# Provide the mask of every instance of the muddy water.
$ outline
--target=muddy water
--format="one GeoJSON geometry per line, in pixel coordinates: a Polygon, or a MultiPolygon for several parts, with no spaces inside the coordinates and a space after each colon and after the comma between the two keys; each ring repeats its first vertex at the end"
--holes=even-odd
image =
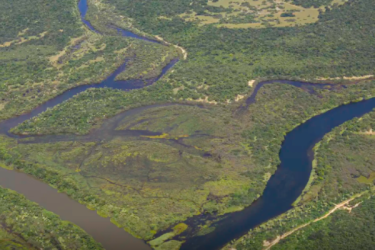
{"type": "MultiPolygon", "coordinates": [[[[81,227],[97,241],[103,245],[105,249],[112,250],[149,250],[150,248],[146,243],[141,240],[134,237],[122,229],[117,227],[106,218],[103,218],[94,211],[89,210],[83,205],[69,198],[66,194],[58,193],[55,189],[44,183],[26,174],[0,168],[0,186],[14,190],[26,196],[28,199],[37,203],[46,209],[57,214],[64,220],[68,220],[81,227]]],[[[178,60],[171,61],[162,71],[161,75],[152,79],[142,80],[115,81],[116,76],[126,69],[126,62],[122,65],[106,79],[99,84],[83,85],[66,91],[60,95],[48,101],[26,114],[6,120],[0,123],[0,133],[15,138],[21,138],[26,136],[20,136],[9,133],[9,130],[20,123],[38,115],[46,110],[53,107],[90,88],[102,88],[107,87],[116,89],[127,90],[142,88],[153,83],[162,77],[178,60]]],[[[84,19],[87,11],[87,5],[86,0],[81,0],[78,5],[81,15],[81,19],[89,28],[98,33],[89,22],[84,19]]],[[[117,29],[123,36],[128,36],[148,41],[155,42],[146,38],[142,38],[137,35],[130,32],[117,29]]],[[[133,136],[139,134],[151,134],[147,131],[134,131],[128,135],[133,136]]],[[[59,140],[59,136],[54,136],[50,138],[44,138],[44,140],[59,140]]],[[[68,136],[62,136],[61,140],[70,138],[68,136]]],[[[93,138],[86,138],[89,140],[93,138]]]]}
{"type": "MultiPolygon", "coordinates": [[[[269,181],[262,197],[244,210],[227,215],[212,225],[216,228],[212,233],[198,237],[183,234],[177,237],[188,236],[182,248],[187,250],[200,249],[205,250],[218,249],[230,241],[244,234],[250,229],[290,209],[292,204],[301,193],[307,182],[311,171],[312,153],[311,149],[321,138],[333,128],[344,122],[371,111],[375,106],[375,98],[368,100],[341,106],[311,119],[296,128],[286,136],[280,152],[281,165],[269,181]]],[[[36,202],[48,210],[60,215],[62,219],[71,221],[82,228],[107,249],[112,250],[144,250],[151,248],[143,242],[130,235],[122,229],[118,228],[107,219],[101,217],[77,202],[70,199],[67,195],[59,193],[51,187],[25,174],[0,168],[0,185],[23,194],[29,199],[36,202]]],[[[67,91],[36,108],[31,112],[0,123],[0,133],[17,138],[21,137],[8,133],[9,129],[24,121],[29,119],[89,88],[100,88],[107,87],[125,90],[145,87],[144,80],[118,81],[114,80],[118,74],[125,70],[126,64],[122,64],[117,70],[101,83],[76,87],[67,91]]],[[[61,135],[37,137],[27,143],[33,143],[68,140],[90,140],[107,139],[113,136],[137,136],[146,134],[151,135],[150,131],[114,131],[115,126],[120,119],[127,115],[133,115],[151,106],[132,110],[108,120],[98,132],[83,136],[61,135]]],[[[258,84],[252,95],[248,99],[244,108],[253,103],[260,88],[265,84],[280,83],[289,84],[306,89],[313,94],[316,84],[290,81],[266,81],[258,84]]],[[[85,18],[87,10],[87,0],[81,0],[78,5],[82,20],[89,28],[98,33],[85,18]]],[[[154,83],[170,69],[178,60],[174,60],[165,68],[159,77],[148,80],[146,85],[154,83]]],[[[123,35],[154,42],[154,41],[120,29],[116,28],[119,33],[123,35]]],[[[319,85],[324,88],[327,85],[319,85]]]]}
{"type": "Polygon", "coordinates": [[[71,199],[66,195],[62,193],[58,193],[57,190],[42,182],[26,174],[6,169],[0,168],[0,183],[2,187],[8,188],[16,191],[26,196],[28,199],[37,203],[46,209],[53,212],[61,217],[61,219],[69,221],[79,226],[95,239],[96,241],[101,243],[105,249],[128,250],[140,249],[141,250],[150,250],[150,247],[140,240],[127,233],[122,229],[117,227],[107,218],[100,217],[95,211],[91,211],[83,205],[71,199]]]}

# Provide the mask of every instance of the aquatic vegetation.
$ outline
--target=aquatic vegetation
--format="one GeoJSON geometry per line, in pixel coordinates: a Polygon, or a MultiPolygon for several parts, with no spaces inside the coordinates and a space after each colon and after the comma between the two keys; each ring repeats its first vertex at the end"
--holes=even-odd
{"type": "MultiPolygon", "coordinates": [[[[79,22],[79,14],[74,1],[43,3],[32,6],[23,0],[15,12],[9,11],[12,6],[4,2],[4,23],[9,26],[0,40],[0,76],[0,120],[26,111],[74,86],[102,81],[126,60],[128,69],[117,76],[117,81],[138,78],[142,80],[156,77],[171,60],[181,55],[181,47],[190,55],[153,86],[127,92],[105,89],[88,90],[16,127],[11,132],[28,135],[75,134],[88,136],[70,136],[71,141],[60,141],[61,137],[39,137],[17,140],[2,137],[0,148],[1,167],[11,168],[30,174],[63,192],[132,234],[148,241],[156,249],[178,249],[182,243],[174,238],[179,235],[204,235],[215,229],[208,222],[220,219],[222,215],[243,209],[260,196],[267,182],[279,163],[278,155],[284,135],[306,119],[341,104],[375,96],[373,81],[355,85],[308,89],[279,84],[265,85],[258,93],[256,102],[239,112],[240,101],[254,89],[254,80],[263,78],[314,79],[360,76],[373,74],[373,3],[369,0],[348,2],[323,0],[267,2],[245,1],[190,1],[92,0],[87,17],[104,36],[90,31],[79,22]],[[179,102],[186,104],[204,100],[205,105],[200,107],[171,105],[147,108],[122,120],[105,123],[108,118],[135,107],[158,103],[179,102]],[[119,36],[114,26],[125,27],[151,38],[161,35],[167,42],[163,45],[119,36]],[[101,137],[91,136],[90,132],[103,126],[113,125],[113,130],[105,130],[101,137]],[[13,18],[21,13],[27,13],[26,22],[13,18]],[[291,28],[272,28],[268,26],[293,26],[295,22],[304,25],[291,28]],[[238,12],[243,10],[256,11],[257,17],[238,12]],[[186,224],[188,218],[197,223],[186,224]],[[242,29],[250,26],[263,29],[242,29]],[[207,221],[199,220],[199,216],[205,217],[207,221]],[[190,20],[197,17],[199,23],[190,20]]],[[[305,192],[292,211],[253,230],[241,247],[259,247],[262,241],[328,210],[334,201],[339,201],[356,192],[366,190],[372,185],[371,142],[357,129],[355,134],[348,131],[359,126],[348,123],[331,134],[319,147],[313,176],[305,192]],[[256,231],[256,242],[251,238],[256,231]]],[[[89,238],[76,241],[58,240],[72,249],[80,248],[79,244],[95,244],[89,238]]],[[[42,239],[40,244],[47,248],[56,242],[42,239]]],[[[369,129],[369,122],[355,121],[369,129]]],[[[30,236],[23,223],[21,230],[30,236]]],[[[57,233],[64,235],[65,229],[57,233]]]]}
{"type": "MultiPolygon", "coordinates": [[[[159,232],[166,230],[166,233],[180,231],[180,222],[199,214],[214,214],[218,216],[240,210],[249,205],[261,195],[269,177],[275,170],[279,162],[279,152],[283,135],[305,120],[325,110],[365,95],[370,96],[375,94],[372,82],[364,82],[344,88],[323,89],[315,88],[315,94],[308,93],[302,89],[283,84],[264,85],[258,93],[257,101],[241,114],[234,115],[238,109],[238,104],[230,104],[226,106],[212,105],[204,107],[198,107],[190,105],[164,105],[146,107],[137,112],[124,113],[121,119],[108,120],[104,127],[112,127],[114,132],[129,131],[147,131],[156,132],[160,136],[122,136],[114,134],[103,140],[96,141],[95,136],[91,142],[90,137],[80,142],[80,137],[72,137],[72,142],[17,143],[11,139],[4,140],[2,159],[11,164],[19,159],[37,164],[17,168],[50,183],[73,198],[98,211],[101,216],[110,217],[113,222],[134,235],[149,240],[160,237],[159,232]]],[[[43,113],[41,117],[56,116],[55,121],[71,121],[74,129],[76,122],[73,117],[88,114],[98,125],[103,114],[115,114],[127,107],[120,104],[144,99],[141,95],[137,96],[136,91],[128,93],[107,89],[87,91],[47,112],[43,113]],[[82,107],[82,111],[72,112],[73,107],[82,107]]],[[[139,92],[155,98],[165,91],[173,91],[169,86],[156,84],[139,92]],[[149,91],[149,89],[164,90],[160,92],[149,91]]],[[[64,129],[59,123],[38,118],[37,122],[28,124],[41,132],[43,127],[50,129],[52,127],[64,129]]],[[[196,226],[187,228],[183,233],[198,235],[202,223],[196,226]]],[[[323,213],[328,206],[325,202],[318,211],[323,213]]]]}

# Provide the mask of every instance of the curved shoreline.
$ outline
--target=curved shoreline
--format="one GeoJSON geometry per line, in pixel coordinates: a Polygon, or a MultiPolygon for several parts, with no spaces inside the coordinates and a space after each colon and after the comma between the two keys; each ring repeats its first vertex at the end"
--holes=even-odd
{"type": "MultiPolygon", "coordinates": [[[[327,133],[333,128],[344,122],[371,111],[375,106],[375,98],[339,106],[324,113],[313,117],[295,128],[285,136],[280,153],[281,164],[268,182],[262,197],[243,210],[225,215],[224,219],[212,224],[217,228],[207,235],[182,239],[186,235],[182,234],[175,239],[187,241],[181,247],[186,250],[200,249],[205,250],[218,249],[230,241],[241,236],[251,229],[268,220],[285,212],[290,209],[292,204],[302,192],[307,182],[311,172],[311,163],[313,158],[312,147],[327,133]]],[[[91,211],[84,206],[69,198],[66,194],[62,194],[48,185],[26,174],[0,168],[0,185],[23,194],[29,199],[38,203],[47,209],[78,225],[91,235],[107,249],[131,249],[147,250],[151,248],[142,241],[132,236],[122,229],[117,227],[107,219],[99,216],[95,211],[91,211]]],[[[116,76],[126,68],[125,62],[106,79],[99,84],[83,85],[68,90],[37,107],[28,113],[0,122],[0,133],[16,139],[36,136],[21,136],[8,133],[11,128],[44,112],[47,108],[51,108],[90,88],[102,88],[106,87],[123,90],[128,90],[142,88],[159,80],[178,60],[176,59],[166,66],[158,77],[149,80],[145,86],[141,80],[115,81],[116,76]]],[[[329,84],[325,83],[317,84],[306,82],[282,80],[270,80],[259,82],[240,110],[247,109],[255,100],[257,94],[261,87],[267,84],[278,83],[289,84],[296,87],[305,88],[312,94],[316,87],[336,86],[339,84],[329,84]]],[[[86,0],[80,0],[78,5],[81,13],[81,20],[92,30],[99,34],[88,21],[84,19],[87,9],[86,0]]],[[[137,36],[131,32],[116,28],[122,35],[153,42],[158,42],[137,36]]],[[[125,130],[113,136],[131,136],[148,133],[150,131],[134,131],[135,134],[128,134],[125,130]]],[[[122,113],[119,117],[152,107],[153,105],[130,110],[122,113]]],[[[71,139],[70,135],[54,136],[64,140],[71,139]]],[[[48,140],[48,136],[44,137],[48,140]]]]}
{"type": "Polygon", "coordinates": [[[308,181],[312,170],[312,161],[314,157],[313,150],[314,145],[323,138],[323,136],[334,128],[356,117],[359,117],[371,111],[375,108],[375,97],[370,99],[351,103],[339,106],[319,115],[313,117],[295,128],[286,135],[281,148],[279,155],[281,162],[273,176],[269,180],[262,196],[242,211],[231,213],[230,215],[224,216],[222,220],[212,224],[216,230],[206,235],[189,238],[182,246],[181,250],[194,250],[219,249],[224,246],[232,240],[238,238],[243,235],[251,229],[291,209],[294,201],[299,197],[308,181]]]}

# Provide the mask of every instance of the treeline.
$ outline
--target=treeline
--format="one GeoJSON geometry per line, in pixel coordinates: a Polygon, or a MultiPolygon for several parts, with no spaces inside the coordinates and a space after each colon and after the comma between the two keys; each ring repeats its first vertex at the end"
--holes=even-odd
{"type": "Polygon", "coordinates": [[[128,62],[127,70],[120,75],[121,79],[141,78],[146,79],[159,75],[163,67],[173,58],[178,57],[178,50],[175,48],[143,41],[136,39],[117,36],[104,36],[91,32],[85,31],[79,15],[76,1],[70,1],[59,2],[54,0],[47,3],[39,1],[32,5],[22,0],[16,4],[0,0],[2,21],[0,25],[4,25],[0,32],[1,36],[0,43],[0,120],[24,113],[68,89],[79,85],[97,83],[103,80],[128,59],[133,59],[128,62]]]}
{"type": "Polygon", "coordinates": [[[195,1],[191,8],[188,1],[173,1],[173,3],[154,0],[145,4],[144,0],[129,1],[107,0],[106,2],[114,4],[117,13],[134,19],[133,23],[136,28],[155,35],[160,35],[172,43],[181,45],[189,52],[188,60],[179,66],[171,77],[172,83],[176,85],[182,84],[186,88],[180,92],[186,96],[196,93],[201,93],[219,101],[225,101],[233,98],[238,94],[247,92],[246,84],[249,80],[262,77],[271,78],[292,78],[296,77],[308,79],[322,77],[353,76],[369,75],[374,73],[372,65],[375,60],[373,50],[375,44],[374,33],[375,19],[373,15],[375,4],[372,0],[351,1],[321,14],[319,22],[309,25],[292,27],[255,29],[239,29],[219,28],[211,25],[201,26],[183,20],[177,14],[189,9],[193,11],[193,5],[200,2],[195,1]],[[157,18],[162,15],[169,18],[157,18]]]}
{"type": "Polygon", "coordinates": [[[312,7],[316,8],[320,7],[324,5],[328,5],[332,3],[334,1],[330,0],[292,0],[293,4],[303,6],[301,7],[308,8],[312,7]]]}
{"type": "MultiPolygon", "coordinates": [[[[293,234],[273,247],[271,249],[321,249],[325,250],[338,249],[372,249],[375,243],[375,239],[371,236],[375,234],[375,214],[373,210],[375,203],[375,198],[373,195],[370,199],[366,199],[349,213],[345,210],[337,211],[328,218],[324,220],[312,224],[299,232],[293,234]]],[[[359,200],[358,203],[352,203],[352,206],[359,203],[359,200]]]]}
{"type": "Polygon", "coordinates": [[[118,90],[114,90],[109,88],[99,89],[90,89],[37,116],[19,125],[10,131],[14,133],[45,134],[59,134],[63,133],[86,134],[94,127],[99,125],[103,119],[105,119],[127,109],[147,104],[166,102],[170,101],[173,94],[173,90],[171,84],[156,84],[143,89],[126,92],[118,90]]]}
{"type": "MultiPolygon", "coordinates": [[[[262,249],[264,240],[273,241],[277,236],[287,232],[305,223],[324,215],[337,204],[356,194],[373,189],[375,168],[372,149],[375,145],[372,132],[375,128],[375,112],[373,111],[361,117],[351,120],[334,129],[323,138],[316,150],[311,184],[304,192],[294,208],[283,215],[269,221],[250,231],[248,235],[236,242],[236,249],[262,249]]],[[[362,235],[367,235],[365,231],[372,230],[368,225],[363,224],[366,217],[373,218],[374,212],[366,208],[367,215],[358,217],[358,225],[353,219],[358,215],[346,216],[347,211],[332,215],[332,220],[337,217],[341,224],[332,223],[330,218],[307,227],[294,235],[288,237],[272,248],[279,249],[312,249],[318,247],[325,249],[342,249],[345,244],[352,247],[347,249],[366,248],[367,244],[373,244],[371,240],[362,241],[362,235]],[[343,240],[341,234],[352,236],[343,240]],[[332,229],[337,227],[338,233],[333,233],[332,229]],[[328,242],[327,236],[331,237],[332,241],[328,242]],[[347,227],[356,228],[353,232],[347,227]]],[[[340,100],[345,102],[358,101],[358,95],[367,98],[375,95],[372,82],[349,86],[349,92],[344,96],[333,95],[331,99],[325,103],[327,108],[340,100]]],[[[362,200],[367,200],[366,195],[362,200]]],[[[355,208],[353,212],[359,208],[355,208]]]]}

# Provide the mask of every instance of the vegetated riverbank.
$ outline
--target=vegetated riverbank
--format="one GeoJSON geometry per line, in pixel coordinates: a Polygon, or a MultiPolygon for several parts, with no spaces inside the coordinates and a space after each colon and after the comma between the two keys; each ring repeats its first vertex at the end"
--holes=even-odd
{"type": "MultiPolygon", "coordinates": [[[[181,88],[178,96],[203,98],[208,97],[209,101],[224,102],[228,99],[232,101],[239,95],[247,94],[249,79],[256,79],[264,77],[271,77],[281,79],[286,75],[288,80],[295,78],[304,79],[334,78],[343,76],[347,77],[373,75],[372,63],[374,59],[373,47],[375,43],[374,36],[374,29],[375,21],[373,15],[375,5],[372,0],[359,0],[349,1],[342,5],[329,7],[331,9],[320,14],[318,23],[285,28],[269,27],[262,29],[241,29],[219,28],[212,25],[205,25],[201,26],[192,21],[188,21],[183,18],[184,13],[201,13],[202,18],[223,12],[221,7],[189,0],[177,0],[173,2],[155,1],[152,7],[144,0],[108,0],[104,3],[114,10],[114,14],[110,15],[103,13],[104,19],[114,16],[122,16],[128,26],[152,34],[161,36],[167,41],[185,48],[189,54],[188,59],[176,68],[170,82],[177,88],[181,88]],[[347,56],[348,50],[352,53],[352,57],[347,56]],[[355,37],[355,45],[350,41],[355,37]]],[[[286,18],[291,23],[296,22],[294,18],[286,18]]],[[[321,7],[322,1],[315,5],[321,7]]],[[[97,0],[95,2],[105,2],[97,0]]]]}
{"type": "Polygon", "coordinates": [[[352,211],[355,215],[346,215],[347,212],[337,212],[329,217],[324,221],[311,225],[280,241],[280,247],[277,245],[272,248],[281,249],[297,248],[302,246],[306,249],[313,249],[318,246],[324,249],[337,249],[350,246],[350,249],[365,248],[374,244],[371,239],[366,236],[373,231],[371,221],[375,214],[369,209],[374,199],[368,197],[367,193],[373,197],[373,174],[374,170],[371,151],[374,141],[372,136],[363,133],[374,128],[375,112],[371,111],[360,118],[351,120],[336,128],[325,136],[316,150],[315,166],[313,170],[315,177],[312,181],[309,189],[305,190],[300,200],[293,209],[253,230],[247,235],[236,242],[233,246],[238,249],[263,248],[263,241],[271,242],[278,236],[294,229],[298,225],[303,225],[324,215],[338,204],[358,194],[367,194],[362,198],[354,201],[353,206],[363,201],[360,206],[352,211]],[[342,235],[353,235],[349,238],[343,238],[342,235]],[[329,234],[329,240],[326,239],[329,234]]]}
{"type": "MultiPolygon", "coordinates": [[[[362,89],[360,88],[366,89],[365,85],[366,86],[369,86],[364,83],[364,84],[356,86],[352,85],[354,86],[349,87],[349,90],[351,89],[350,88],[354,89],[357,88],[362,89]]],[[[259,108],[258,109],[263,106],[264,106],[264,104],[262,100],[257,100],[261,102],[259,103],[255,102],[254,104],[258,104],[259,105],[255,108],[259,108]]],[[[321,91],[329,93],[329,90],[321,89],[322,90],[317,89],[318,92],[321,91]]],[[[290,92],[293,88],[291,87],[287,87],[289,88],[285,88],[290,92]]],[[[337,91],[346,91],[348,90],[346,89],[342,89],[340,90],[337,91]]],[[[270,86],[268,88],[264,87],[266,91],[266,89],[274,88],[270,86]]],[[[371,93],[366,90],[368,95],[371,95],[371,93]]],[[[279,90],[278,92],[279,96],[281,92],[279,90]]],[[[248,108],[253,108],[253,105],[252,105],[248,108]]],[[[311,97],[311,94],[305,93],[309,96],[310,95],[311,97]]],[[[264,117],[264,112],[259,111],[263,114],[264,117]]],[[[344,98],[341,100],[345,100],[345,97],[341,97],[344,98]]],[[[358,92],[357,95],[360,95],[358,92]]],[[[279,86],[284,86],[282,85],[281,85],[279,86]]],[[[350,93],[351,91],[348,91],[350,93]]],[[[265,94],[266,96],[267,94],[267,93],[265,94]]],[[[240,219],[243,220],[243,218],[240,219]]],[[[183,235],[184,234],[180,235],[183,236],[183,235]]],[[[264,93],[262,93],[263,94],[264,96],[264,93]]],[[[74,140],[73,137],[72,139],[74,140]]]]}
{"type": "MultiPolygon", "coordinates": [[[[30,201],[22,195],[8,189],[3,188],[7,183],[11,183],[12,189],[16,184],[14,183],[20,180],[16,178],[9,179],[9,175],[2,175],[6,171],[10,171],[0,168],[1,175],[0,200],[0,249],[19,249],[23,250],[30,249],[50,248],[63,249],[104,249],[99,243],[95,242],[93,238],[83,230],[72,223],[67,221],[63,221],[59,216],[48,211],[37,204],[30,201]]],[[[45,189],[41,190],[31,190],[29,185],[29,191],[34,193],[33,195],[41,196],[45,193],[45,189]],[[39,193],[35,192],[42,191],[39,193]]],[[[28,176],[26,182],[31,178],[28,176]]],[[[57,196],[62,195],[55,192],[57,196]]]]}
{"type": "Polygon", "coordinates": [[[99,83],[104,80],[126,61],[128,61],[126,73],[121,74],[121,79],[141,79],[145,80],[156,77],[161,74],[162,68],[173,59],[179,57],[179,50],[173,47],[117,35],[102,35],[90,30],[80,21],[80,13],[76,5],[78,1],[70,0],[63,3],[53,0],[47,8],[43,1],[38,0],[33,7],[23,0],[15,7],[10,3],[1,0],[3,23],[7,28],[2,35],[2,40],[13,39],[22,39],[23,43],[14,42],[8,47],[0,48],[1,53],[0,60],[0,83],[1,87],[0,96],[0,120],[4,120],[27,112],[70,89],[87,84],[99,83]],[[14,21],[19,16],[24,16],[24,21],[14,21]],[[51,20],[60,20],[50,25],[51,20]],[[66,12],[58,11],[62,9],[67,10],[66,12]],[[27,40],[29,36],[35,38],[27,40]]]}
{"type": "MultiPolygon", "coordinates": [[[[171,244],[171,242],[172,242],[174,245],[175,243],[175,242],[170,241],[168,241],[164,244],[171,244]]],[[[67,191],[70,192],[70,193],[75,191],[73,188],[73,191],[69,191],[71,190],[67,191]]],[[[213,241],[216,243],[221,244],[220,242],[213,241]]],[[[156,198],[160,198],[162,197],[157,197],[156,195],[156,198]]],[[[234,153],[237,152],[239,151],[234,151],[234,153]]],[[[212,247],[216,247],[214,246],[209,246],[212,247]]],[[[179,232],[181,231],[179,230],[178,230],[179,232]]],[[[176,244],[178,244],[180,243],[177,243],[176,244]]],[[[110,210],[109,212],[111,212],[110,210]]],[[[225,240],[227,240],[226,238],[225,240]]]]}

